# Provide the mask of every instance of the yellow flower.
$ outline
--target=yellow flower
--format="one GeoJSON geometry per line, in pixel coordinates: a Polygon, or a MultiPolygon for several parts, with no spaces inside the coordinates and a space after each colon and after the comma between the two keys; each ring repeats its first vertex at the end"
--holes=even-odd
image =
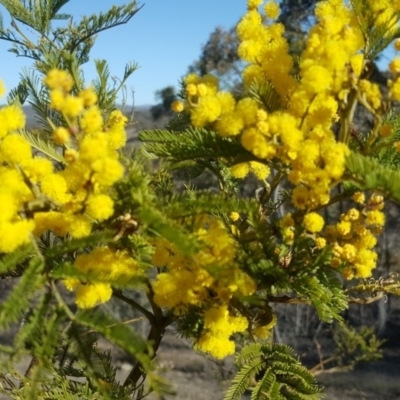
{"type": "Polygon", "coordinates": [[[201,83],[197,85],[197,92],[198,96],[202,97],[206,96],[209,91],[207,85],[203,84],[205,83],[201,83]]]}
{"type": "Polygon", "coordinates": [[[315,245],[318,249],[322,249],[325,248],[327,243],[325,238],[319,237],[315,239],[315,245]]]}
{"type": "Polygon", "coordinates": [[[399,57],[395,57],[389,64],[389,69],[392,73],[396,74],[400,73],[400,59],[399,57]]]}
{"type": "Polygon", "coordinates": [[[184,82],[186,85],[187,86],[191,84],[193,84],[195,85],[199,83],[201,79],[200,76],[194,73],[190,73],[184,78],[184,82]]]}
{"type": "Polygon", "coordinates": [[[18,164],[31,159],[32,155],[30,144],[21,136],[17,134],[8,134],[3,140],[0,144],[0,156],[1,160],[11,164],[17,163],[18,164]]]}
{"type": "Polygon", "coordinates": [[[263,1],[264,0],[247,0],[247,6],[249,10],[257,8],[263,1]]]}
{"type": "Polygon", "coordinates": [[[305,70],[302,77],[302,84],[305,89],[311,93],[319,93],[328,90],[330,87],[332,82],[332,78],[331,74],[329,70],[321,66],[317,65],[313,65],[305,70]]]}
{"type": "Polygon", "coordinates": [[[367,224],[372,225],[383,226],[385,223],[385,215],[381,211],[375,210],[369,210],[371,211],[367,211],[367,215],[366,222],[367,224]]]}
{"type": "Polygon", "coordinates": [[[257,103],[254,99],[247,97],[248,98],[244,98],[238,102],[235,111],[242,119],[244,122],[245,126],[249,126],[254,124],[257,123],[258,104],[257,103]]]}
{"type": "Polygon", "coordinates": [[[64,157],[66,161],[66,162],[71,163],[75,161],[79,158],[79,153],[74,149],[67,149],[64,153],[64,157]]]}
{"type": "Polygon", "coordinates": [[[46,212],[35,212],[34,217],[35,226],[34,233],[36,236],[40,236],[43,232],[48,231],[52,231],[56,235],[61,237],[66,235],[68,231],[69,224],[64,214],[60,212],[50,211],[46,212]]]}
{"type": "Polygon", "coordinates": [[[66,128],[62,127],[57,127],[53,133],[53,139],[56,144],[63,145],[69,142],[70,138],[70,134],[68,130],[66,128]]]}
{"type": "Polygon", "coordinates": [[[64,104],[65,96],[64,94],[61,90],[55,89],[50,92],[50,106],[54,109],[58,111],[61,111],[64,104]]]}
{"type": "Polygon", "coordinates": [[[71,236],[75,238],[80,238],[85,237],[90,235],[92,227],[91,221],[85,216],[83,215],[76,214],[74,215],[68,216],[68,230],[71,236]]]}
{"type": "Polygon", "coordinates": [[[218,134],[224,137],[234,136],[240,134],[240,133],[244,126],[243,120],[240,115],[236,115],[238,114],[233,112],[231,113],[227,113],[222,115],[215,123],[214,128],[218,134]]]}
{"type": "Polygon", "coordinates": [[[84,106],[84,102],[82,98],[70,96],[66,96],[61,106],[61,107],[60,111],[67,116],[71,118],[77,117],[78,116],[82,113],[84,106]]]}
{"type": "Polygon", "coordinates": [[[179,113],[183,111],[184,109],[184,103],[182,101],[178,100],[177,100],[173,102],[172,101],[171,108],[174,112],[179,113]]]}
{"type": "Polygon", "coordinates": [[[108,157],[92,163],[92,168],[95,173],[93,174],[92,181],[94,183],[96,183],[104,187],[110,186],[122,178],[124,172],[124,168],[118,160],[108,157]]]}
{"type": "Polygon", "coordinates": [[[74,82],[71,76],[65,71],[57,69],[51,69],[47,74],[47,75],[43,80],[46,85],[51,89],[61,89],[66,92],[71,91],[74,82]]]}
{"type": "Polygon", "coordinates": [[[14,131],[14,130],[23,128],[25,125],[26,117],[21,108],[14,105],[9,106],[5,106],[0,109],[0,122],[1,120],[0,129],[0,139],[6,136],[10,132],[14,131]]]}
{"type": "Polygon", "coordinates": [[[263,180],[265,179],[269,176],[270,172],[270,167],[262,163],[254,161],[252,161],[248,164],[250,164],[250,169],[258,179],[263,180]]]}
{"type": "Polygon", "coordinates": [[[249,166],[249,163],[240,163],[230,167],[230,171],[233,177],[240,179],[246,177],[250,170],[249,166]]]}
{"type": "Polygon", "coordinates": [[[83,101],[84,107],[90,107],[96,104],[98,99],[98,97],[96,93],[92,87],[82,90],[79,94],[79,96],[83,101]]]}
{"type": "Polygon", "coordinates": [[[0,253],[11,253],[17,249],[20,246],[29,242],[31,234],[34,228],[34,222],[31,220],[22,220],[14,222],[0,222],[0,253]]]}
{"type": "Polygon", "coordinates": [[[294,227],[294,225],[295,223],[291,213],[288,213],[280,220],[279,225],[283,228],[294,227]]]}
{"type": "Polygon", "coordinates": [[[43,179],[47,176],[52,174],[54,167],[51,161],[45,158],[36,157],[23,162],[22,166],[23,170],[26,175],[32,182],[37,183],[43,179]]]}
{"type": "Polygon", "coordinates": [[[347,221],[344,221],[337,223],[336,226],[337,231],[340,235],[345,236],[350,233],[351,229],[351,223],[347,221]]]}
{"type": "Polygon", "coordinates": [[[315,212],[311,212],[311,213],[306,214],[303,221],[305,229],[310,232],[315,233],[320,232],[322,229],[324,225],[324,218],[315,212]]]}
{"type": "Polygon", "coordinates": [[[68,278],[63,281],[63,282],[68,291],[72,291],[80,285],[80,281],[78,279],[74,278],[68,278]]]}
{"type": "Polygon", "coordinates": [[[84,309],[91,308],[99,304],[107,302],[111,298],[112,294],[112,289],[110,285],[106,283],[90,283],[86,284],[82,284],[77,288],[76,293],[76,297],[75,301],[79,309],[84,309]]]}
{"type": "Polygon", "coordinates": [[[79,255],[75,261],[75,267],[84,273],[90,274],[93,281],[97,280],[113,282],[123,279],[125,282],[136,275],[140,275],[140,271],[138,268],[137,262],[125,251],[114,251],[107,247],[96,247],[91,253],[79,255]]]}
{"type": "Polygon", "coordinates": [[[96,195],[91,195],[88,199],[86,203],[86,212],[91,216],[99,221],[102,221],[107,219],[113,214],[114,210],[114,203],[112,199],[108,195],[102,194],[96,195]]]}
{"type": "Polygon", "coordinates": [[[264,11],[266,16],[270,19],[274,20],[277,19],[280,13],[280,8],[278,4],[273,1],[269,1],[264,7],[264,11]]]}
{"type": "Polygon", "coordinates": [[[235,349],[234,342],[229,339],[231,335],[236,332],[242,332],[247,329],[248,325],[247,319],[241,315],[237,316],[231,316],[227,307],[227,305],[225,305],[210,307],[204,314],[204,330],[198,341],[195,343],[195,347],[201,351],[210,353],[213,356],[217,358],[223,358],[234,353],[235,349]]]}
{"type": "Polygon", "coordinates": [[[41,183],[41,188],[42,192],[56,202],[63,204],[67,202],[71,197],[71,195],[67,193],[68,188],[65,179],[61,175],[57,174],[53,174],[45,176],[41,183]]]}
{"type": "Polygon", "coordinates": [[[364,204],[365,200],[365,196],[364,193],[360,192],[356,192],[352,197],[353,201],[359,204],[364,204]]]}
{"type": "Polygon", "coordinates": [[[93,133],[102,131],[103,125],[103,118],[101,114],[101,110],[97,106],[93,105],[88,109],[84,112],[80,120],[80,125],[82,129],[85,133],[93,133]]]}
{"type": "Polygon", "coordinates": [[[221,115],[222,115],[233,112],[235,107],[235,100],[233,95],[229,92],[227,92],[221,91],[216,94],[221,106],[221,115]]]}
{"type": "Polygon", "coordinates": [[[307,208],[308,202],[309,204],[310,193],[308,189],[303,186],[298,186],[293,190],[292,195],[292,201],[294,205],[296,208],[303,209],[307,208]]]}
{"type": "Polygon", "coordinates": [[[221,106],[219,101],[214,95],[210,95],[201,98],[197,106],[193,110],[191,115],[191,119],[192,123],[195,127],[202,127],[208,123],[213,122],[220,116],[221,112],[221,106]]]}
{"type": "Polygon", "coordinates": [[[16,196],[11,193],[12,192],[6,191],[0,191],[0,202],[1,206],[0,219],[0,223],[3,222],[9,222],[16,216],[18,209],[18,202],[16,196]]]}
{"type": "Polygon", "coordinates": [[[229,216],[230,219],[234,222],[240,219],[240,214],[236,212],[231,212],[229,216]]]}
{"type": "Polygon", "coordinates": [[[234,342],[225,337],[220,337],[216,336],[212,333],[204,333],[195,344],[195,348],[202,352],[209,353],[214,357],[218,359],[222,359],[228,356],[233,354],[235,350],[235,346],[234,342]]]}

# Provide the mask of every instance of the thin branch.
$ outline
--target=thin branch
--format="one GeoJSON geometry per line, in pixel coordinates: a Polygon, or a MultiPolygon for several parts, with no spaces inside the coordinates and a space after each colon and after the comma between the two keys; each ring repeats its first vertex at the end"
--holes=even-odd
{"type": "Polygon", "coordinates": [[[311,304],[311,300],[307,299],[303,299],[294,297],[286,296],[270,296],[272,295],[268,296],[268,302],[276,303],[295,304],[311,304]]]}
{"type": "Polygon", "coordinates": [[[120,25],[123,25],[129,22],[132,17],[143,7],[143,5],[138,8],[137,8],[133,14],[125,18],[123,21],[114,23],[114,24],[95,30],[92,32],[84,36],[75,43],[70,50],[71,54],[72,53],[77,49],[80,44],[84,42],[88,39],[96,35],[101,32],[120,25]]]}
{"type": "Polygon", "coordinates": [[[381,299],[386,296],[385,292],[383,291],[380,292],[372,296],[363,298],[349,297],[347,298],[348,303],[359,304],[370,304],[375,302],[381,299]]]}
{"type": "Polygon", "coordinates": [[[151,325],[155,323],[155,316],[149,311],[132,299],[129,298],[123,295],[122,292],[114,289],[113,294],[116,297],[128,304],[132,307],[140,312],[147,318],[151,325]]]}
{"type": "MultiPolygon", "coordinates": [[[[311,304],[311,299],[304,299],[295,297],[285,296],[271,296],[271,295],[267,297],[269,302],[273,303],[296,304],[311,304]]],[[[348,297],[346,302],[353,304],[370,304],[375,302],[381,299],[387,294],[383,291],[369,297],[348,297]]]]}
{"type": "Polygon", "coordinates": [[[75,321],[75,316],[66,303],[58,290],[54,282],[55,281],[51,281],[51,287],[53,294],[54,292],[55,297],[59,304],[64,310],[68,317],[71,321],[75,321]]]}

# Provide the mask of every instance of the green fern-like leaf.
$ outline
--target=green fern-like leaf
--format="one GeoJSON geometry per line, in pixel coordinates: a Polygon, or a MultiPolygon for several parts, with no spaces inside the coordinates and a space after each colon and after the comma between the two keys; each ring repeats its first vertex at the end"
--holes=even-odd
{"type": "Polygon", "coordinates": [[[251,389],[251,400],[287,400],[291,399],[308,400],[318,400],[323,397],[321,390],[312,374],[301,364],[290,347],[282,344],[252,344],[244,348],[237,358],[240,368],[223,400],[231,400],[240,399],[246,389],[251,389]]]}
{"type": "Polygon", "coordinates": [[[104,313],[99,309],[94,310],[87,310],[79,312],[76,316],[76,321],[81,325],[91,329],[100,334],[123,349],[142,363],[144,367],[149,368],[150,360],[146,354],[149,354],[149,344],[128,327],[127,325],[120,323],[109,315],[104,313]]]}
{"type": "Polygon", "coordinates": [[[32,298],[38,289],[39,289],[44,285],[45,279],[41,273],[44,266],[42,260],[36,257],[31,259],[21,278],[18,283],[13,289],[9,296],[0,306],[0,328],[3,329],[8,327],[13,323],[19,322],[23,316],[24,312],[29,308],[32,298]]]}
{"type": "Polygon", "coordinates": [[[197,191],[192,194],[185,192],[183,194],[172,197],[167,206],[165,212],[171,218],[176,219],[204,213],[228,213],[232,211],[248,213],[257,213],[259,206],[255,200],[233,198],[224,193],[217,193],[201,192],[197,191]]]}
{"type": "MultiPolygon", "coordinates": [[[[143,142],[144,150],[159,157],[165,157],[173,161],[194,160],[204,158],[208,159],[213,158],[228,158],[232,159],[239,153],[243,153],[243,148],[238,141],[221,137],[214,132],[204,129],[194,128],[190,128],[184,131],[153,130],[140,132],[139,139],[143,142]]],[[[249,160],[254,158],[249,152],[249,160]]]]}
{"type": "Polygon", "coordinates": [[[250,385],[251,380],[265,367],[265,363],[263,359],[259,357],[251,359],[247,364],[243,366],[233,380],[231,386],[228,390],[223,400],[236,400],[241,398],[250,385]]]}
{"type": "Polygon", "coordinates": [[[270,369],[267,369],[264,374],[262,378],[258,381],[251,394],[251,400],[259,400],[278,399],[276,400],[283,398],[279,392],[279,385],[276,381],[276,376],[272,373],[270,369]]]}
{"type": "Polygon", "coordinates": [[[347,182],[362,190],[374,190],[379,191],[396,202],[400,202],[400,171],[388,167],[381,164],[378,160],[352,152],[346,159],[346,165],[348,172],[346,176],[347,182]]]}
{"type": "Polygon", "coordinates": [[[249,93],[251,97],[252,97],[257,101],[264,106],[267,111],[272,113],[272,112],[284,109],[285,107],[284,101],[282,99],[276,91],[272,84],[266,80],[261,83],[261,84],[257,83],[253,83],[250,87],[249,93]]]}
{"type": "Polygon", "coordinates": [[[310,299],[312,303],[315,307],[321,320],[331,323],[334,320],[342,320],[340,313],[349,307],[347,300],[342,288],[340,281],[333,271],[321,268],[321,269],[317,271],[315,276],[308,276],[300,277],[296,283],[294,289],[299,295],[302,298],[310,299]]]}
{"type": "Polygon", "coordinates": [[[19,250],[9,254],[5,254],[0,257],[0,277],[4,277],[16,275],[20,275],[20,272],[24,270],[23,263],[33,251],[33,247],[29,245],[20,248],[19,250]]]}
{"type": "Polygon", "coordinates": [[[83,238],[69,238],[52,243],[54,244],[50,247],[45,249],[44,254],[48,261],[62,261],[65,256],[66,255],[83,249],[101,245],[102,244],[106,244],[110,242],[115,234],[114,232],[104,230],[100,232],[93,232],[90,236],[83,238]]]}
{"type": "Polygon", "coordinates": [[[41,135],[37,132],[31,132],[22,130],[18,133],[28,141],[32,148],[36,149],[36,150],[50,158],[50,159],[58,162],[64,164],[65,162],[64,158],[52,145],[49,141],[41,137],[41,135]]]}

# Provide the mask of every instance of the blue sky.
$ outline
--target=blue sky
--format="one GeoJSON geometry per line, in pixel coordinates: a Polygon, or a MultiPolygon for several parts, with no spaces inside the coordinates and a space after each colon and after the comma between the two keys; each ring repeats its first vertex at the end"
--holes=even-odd
{"type": "MultiPolygon", "coordinates": [[[[91,60],[84,67],[85,77],[90,81],[95,75],[93,59],[108,59],[112,76],[122,76],[126,62],[135,61],[141,66],[132,76],[129,81],[135,92],[135,105],[140,106],[155,103],[155,91],[169,85],[178,86],[178,82],[182,76],[186,74],[188,66],[199,57],[202,46],[216,26],[229,28],[235,24],[246,10],[246,0],[140,0],[138,4],[144,4],[143,8],[126,24],[101,33],[91,53],[91,60]]],[[[0,67],[0,76],[8,89],[15,87],[18,82],[20,72],[23,67],[31,65],[30,59],[18,58],[6,50],[11,46],[8,42],[0,41],[1,62],[0,67]]],[[[108,10],[113,4],[120,5],[128,3],[128,0],[71,0],[61,11],[72,14],[76,22],[80,16],[108,10]]],[[[9,19],[6,10],[0,5],[0,10],[3,15],[5,28],[9,26],[9,19]]]]}
{"type": "MultiPolygon", "coordinates": [[[[178,86],[178,81],[187,71],[188,66],[199,57],[202,45],[206,42],[211,32],[218,26],[229,28],[237,22],[246,9],[246,0],[141,0],[138,4],[144,4],[143,8],[126,24],[101,33],[91,53],[91,60],[84,67],[85,77],[89,82],[95,75],[93,59],[99,58],[108,60],[112,76],[122,76],[126,61],[136,61],[140,67],[133,75],[127,84],[135,90],[135,105],[138,106],[156,103],[154,93],[168,85],[178,86]]],[[[23,68],[32,65],[29,59],[17,58],[6,50],[11,46],[8,42],[0,41],[0,52],[1,56],[0,77],[5,83],[8,89],[15,87],[19,79],[19,73],[23,68]]],[[[72,15],[77,22],[81,16],[108,10],[113,4],[120,5],[129,2],[122,0],[72,0],[61,10],[72,15]]],[[[3,15],[5,28],[9,26],[9,19],[6,10],[0,5],[0,10],[3,15]]],[[[382,65],[386,65],[388,57],[382,59],[382,65]]]]}

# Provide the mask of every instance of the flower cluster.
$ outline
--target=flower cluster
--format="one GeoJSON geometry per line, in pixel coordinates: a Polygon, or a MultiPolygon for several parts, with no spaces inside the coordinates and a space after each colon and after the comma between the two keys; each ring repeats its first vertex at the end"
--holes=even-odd
{"type": "MultiPolygon", "coordinates": [[[[67,126],[54,126],[53,139],[61,154],[62,168],[55,167],[52,161],[40,154],[33,154],[30,144],[18,130],[24,127],[25,117],[21,109],[14,105],[3,107],[0,111],[1,126],[0,131],[0,178],[1,182],[0,199],[2,206],[0,217],[0,252],[10,253],[49,230],[59,237],[67,235],[78,239],[90,235],[94,223],[104,221],[114,214],[114,202],[110,195],[111,186],[123,176],[124,170],[116,151],[126,143],[125,123],[127,118],[118,110],[112,112],[105,121],[97,104],[97,96],[92,88],[81,90],[76,97],[70,94],[74,83],[72,77],[63,70],[51,70],[44,80],[50,91],[51,106],[63,116],[67,126]]],[[[112,251],[107,248],[98,248],[89,254],[78,256],[76,266],[80,272],[93,277],[83,282],[74,279],[66,280],[67,288],[76,290],[78,307],[87,308],[108,300],[111,295],[111,284],[121,278],[128,280],[137,273],[136,263],[126,254],[112,251]]]]}
{"type": "MultiPolygon", "coordinates": [[[[244,87],[248,89],[254,85],[262,85],[266,80],[270,83],[286,108],[268,113],[263,104],[248,96],[236,101],[230,93],[218,90],[218,82],[211,76],[200,77],[191,73],[185,80],[186,100],[184,105],[191,117],[192,124],[199,127],[208,126],[224,137],[238,136],[243,146],[263,162],[277,161],[290,168],[289,179],[296,187],[293,193],[293,204],[300,209],[307,210],[328,202],[331,188],[338,182],[344,171],[344,164],[348,149],[345,144],[337,142],[330,126],[338,119],[339,99],[345,98],[350,86],[348,65],[355,65],[361,73],[362,61],[358,52],[363,47],[363,38],[350,10],[339,1],[320,2],[316,12],[318,23],[311,29],[309,39],[300,63],[300,80],[296,80],[292,73],[294,65],[284,33],[283,25],[277,24],[265,24],[266,20],[277,17],[279,6],[271,1],[264,6],[264,16],[258,9],[259,1],[248,1],[248,11],[237,26],[237,33],[240,40],[239,55],[248,65],[243,73],[244,87]]],[[[232,172],[235,177],[244,177],[252,168],[246,163],[233,166],[232,172]]],[[[268,167],[256,176],[264,178],[269,172],[268,167]]]]}
{"type": "Polygon", "coordinates": [[[227,305],[225,305],[210,307],[204,314],[204,325],[202,333],[198,340],[195,343],[195,348],[201,351],[210,353],[216,358],[222,359],[229,355],[233,354],[235,350],[235,342],[229,339],[233,333],[242,332],[247,329],[248,325],[247,319],[241,315],[235,316],[230,315],[227,305]]]}
{"type": "MultiPolygon", "coordinates": [[[[36,168],[36,170],[52,171],[52,164],[46,160],[39,160],[35,161],[32,157],[32,152],[29,143],[21,136],[17,132],[18,129],[22,129],[25,124],[25,116],[19,107],[13,105],[0,108],[0,202],[1,206],[0,219],[0,252],[5,253],[13,252],[17,248],[25,243],[29,242],[31,233],[34,228],[34,222],[23,217],[25,214],[24,209],[26,203],[34,200],[34,195],[25,182],[23,169],[36,168]]],[[[0,84],[0,95],[4,94],[4,87],[0,84]]]]}
{"type": "Polygon", "coordinates": [[[333,245],[333,257],[331,261],[332,266],[340,270],[347,279],[369,277],[376,265],[377,255],[373,249],[378,241],[374,235],[380,233],[385,222],[385,216],[382,211],[384,204],[383,197],[377,194],[372,194],[368,202],[364,203],[364,195],[361,193],[356,193],[353,197],[355,201],[359,203],[362,209],[352,208],[340,216],[340,220],[334,225],[328,225],[325,231],[322,235],[333,245]]]}
{"type": "Polygon", "coordinates": [[[237,326],[237,319],[228,316],[228,303],[233,298],[251,295],[256,289],[254,282],[245,272],[241,271],[235,261],[236,253],[236,247],[235,242],[220,221],[208,216],[198,216],[194,225],[194,232],[201,244],[201,248],[193,255],[185,256],[170,243],[163,239],[157,239],[154,244],[155,250],[152,261],[154,265],[160,268],[167,268],[168,272],[159,274],[152,284],[154,292],[154,301],[161,307],[167,307],[177,314],[185,313],[189,306],[209,307],[204,315],[206,332],[197,346],[202,349],[209,352],[217,357],[222,357],[222,354],[232,354],[234,350],[233,343],[229,342],[229,337],[233,332],[244,331],[248,326],[242,322],[237,326]],[[222,320],[218,323],[218,328],[212,328],[207,318],[216,318],[217,313],[222,320]],[[221,347],[219,351],[216,343],[221,340],[225,341],[226,346],[221,347]],[[231,323],[226,325],[221,321],[225,318],[230,318],[231,323]],[[215,337],[215,330],[218,330],[218,337],[215,337]]]}
{"type": "Polygon", "coordinates": [[[111,285],[115,283],[122,283],[125,285],[134,277],[141,275],[141,271],[136,262],[126,251],[114,251],[108,247],[99,247],[94,249],[91,253],[78,255],[74,264],[77,270],[88,277],[87,281],[83,282],[75,278],[70,278],[63,281],[69,291],[75,290],[76,302],[79,308],[91,308],[98,304],[106,302],[111,298],[112,292],[111,285]]]}
{"type": "Polygon", "coordinates": [[[110,188],[123,174],[123,167],[118,159],[117,149],[125,144],[124,126],[126,119],[119,111],[114,111],[104,123],[100,110],[96,105],[97,97],[92,89],[83,90],[76,97],[69,94],[73,83],[71,77],[64,71],[52,70],[44,80],[51,90],[50,95],[52,106],[61,113],[69,124],[69,128],[55,127],[53,137],[56,144],[62,145],[65,167],[60,170],[55,169],[51,161],[39,155],[33,156],[31,147],[28,141],[15,130],[24,128],[25,117],[21,109],[13,105],[0,109],[1,130],[0,157],[2,164],[0,169],[2,208],[1,222],[0,252],[12,252],[20,245],[29,241],[32,233],[37,237],[49,229],[59,236],[70,235],[77,238],[89,235],[94,221],[102,221],[108,219],[113,213],[113,201],[108,193],[110,188]]]}
{"type": "MultiPolygon", "coordinates": [[[[285,38],[283,25],[273,21],[279,16],[279,5],[272,0],[265,3],[261,0],[247,0],[248,10],[237,26],[237,34],[240,41],[237,55],[248,64],[242,74],[244,90],[243,98],[235,99],[231,93],[219,90],[218,78],[208,75],[201,77],[191,73],[184,79],[185,99],[174,106],[176,112],[187,111],[194,126],[211,129],[221,136],[240,141],[243,147],[254,155],[255,161],[241,163],[231,166],[232,175],[237,178],[243,178],[251,171],[260,179],[266,179],[272,167],[284,172],[293,186],[291,193],[291,204],[300,211],[305,232],[314,237],[316,247],[322,249],[328,244],[335,246],[335,256],[332,263],[349,266],[341,269],[348,276],[367,277],[375,265],[376,255],[372,249],[377,241],[371,239],[382,221],[370,224],[371,218],[339,221],[333,236],[331,226],[323,231],[324,219],[313,211],[329,204],[331,190],[342,181],[346,158],[349,154],[349,128],[357,100],[374,115],[381,114],[386,100],[400,100],[400,62],[397,57],[389,64],[395,80],[389,82],[389,95],[385,99],[378,85],[367,80],[369,48],[366,30],[381,32],[389,38],[398,27],[398,15],[400,3],[387,1],[382,2],[366,1],[357,12],[343,0],[327,0],[319,2],[315,9],[316,22],[309,32],[303,53],[296,64],[289,52],[289,46],[285,38]],[[281,106],[270,109],[261,101],[253,96],[254,89],[265,87],[266,82],[271,88],[281,106]],[[338,256],[346,240],[356,251],[353,258],[348,251],[338,256]],[[341,132],[332,128],[340,120],[342,125],[341,132]],[[344,227],[350,224],[349,233],[344,227]]],[[[295,222],[289,214],[279,222],[284,243],[291,244],[295,238],[295,222]]],[[[382,127],[379,119],[376,136],[388,137],[394,132],[389,125],[382,127]]],[[[400,49],[400,42],[395,42],[396,49],[400,49]]]]}

